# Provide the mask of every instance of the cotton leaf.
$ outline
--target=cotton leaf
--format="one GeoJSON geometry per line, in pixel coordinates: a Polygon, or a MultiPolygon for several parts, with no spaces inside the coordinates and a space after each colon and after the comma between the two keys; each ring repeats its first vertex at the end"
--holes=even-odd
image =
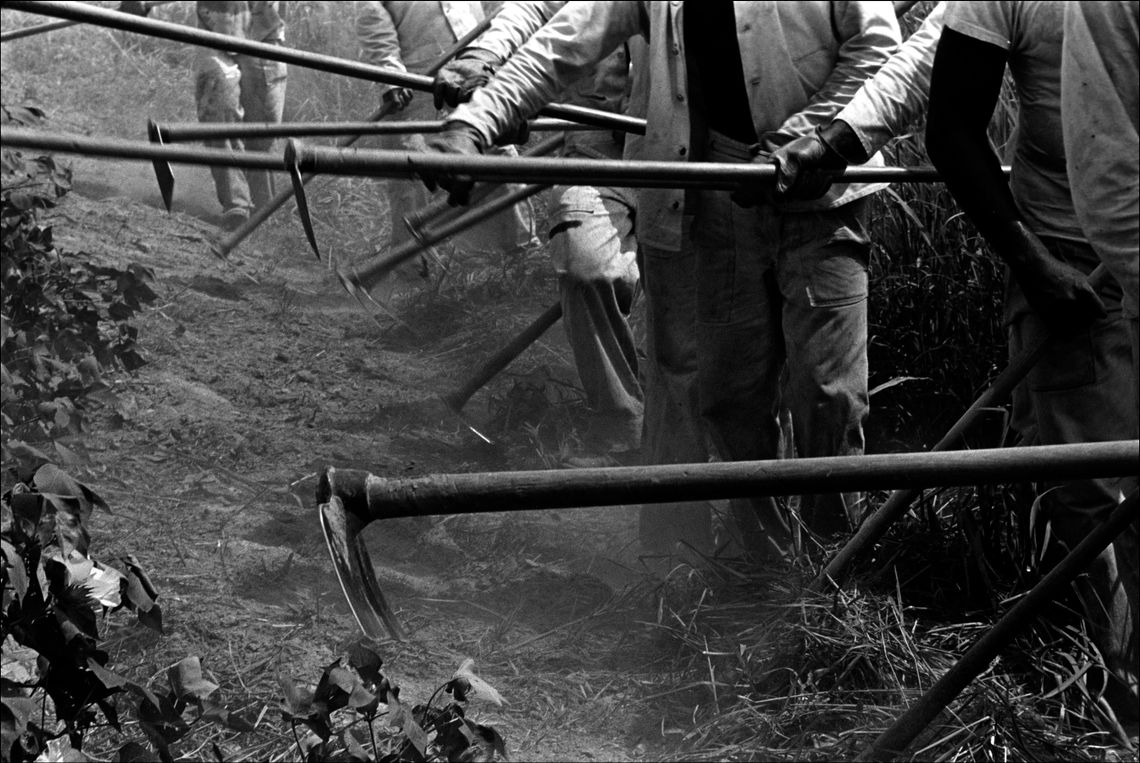
{"type": "Polygon", "coordinates": [[[6,540],[0,540],[0,551],[3,555],[8,571],[8,576],[15,591],[17,600],[22,602],[29,586],[29,580],[23,560],[13,545],[6,540]]]}
{"type": "Polygon", "coordinates": [[[201,702],[207,698],[219,688],[217,684],[205,679],[199,657],[190,656],[185,658],[167,671],[171,687],[178,699],[183,699],[189,697],[201,702]]]}
{"type": "Polygon", "coordinates": [[[467,681],[469,687],[466,692],[468,700],[475,699],[488,702],[500,707],[504,704],[504,700],[495,688],[474,673],[474,660],[468,657],[461,664],[454,674],[453,679],[463,679],[467,681]]]}
{"type": "Polygon", "coordinates": [[[107,567],[96,562],[87,578],[83,583],[92,598],[97,601],[103,606],[112,609],[118,609],[122,604],[121,591],[124,578],[122,574],[113,568],[107,567]]]}

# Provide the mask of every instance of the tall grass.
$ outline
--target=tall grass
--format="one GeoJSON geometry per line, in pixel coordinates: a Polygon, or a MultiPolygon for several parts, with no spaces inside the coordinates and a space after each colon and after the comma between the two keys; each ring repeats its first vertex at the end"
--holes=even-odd
{"type": "MultiPolygon", "coordinates": [[[[869,358],[872,387],[900,379],[874,397],[869,447],[885,450],[931,446],[1005,364],[1005,335],[1002,323],[1004,269],[942,184],[898,184],[873,200],[869,358]]],[[[921,120],[883,149],[888,164],[902,166],[929,164],[924,145],[925,122],[921,120]]],[[[991,139],[1002,154],[1015,128],[1016,108],[1011,85],[1005,84],[991,127],[991,139]]],[[[904,32],[913,31],[933,3],[923,2],[903,20],[904,32]]],[[[1004,418],[995,414],[988,432],[990,444],[995,444],[1004,418]]]]}

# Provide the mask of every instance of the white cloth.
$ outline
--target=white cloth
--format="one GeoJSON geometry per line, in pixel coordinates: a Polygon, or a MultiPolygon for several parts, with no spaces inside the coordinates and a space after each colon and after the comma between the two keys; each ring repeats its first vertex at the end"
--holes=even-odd
{"type": "Polygon", "coordinates": [[[1140,287],[1140,144],[1137,133],[1140,120],[1140,93],[1137,86],[1140,40],[1139,5],[1135,2],[1067,3],[1062,68],[1062,117],[1067,164],[1077,216],[1092,247],[1122,287],[1124,313],[1132,318],[1137,318],[1140,287]]]}

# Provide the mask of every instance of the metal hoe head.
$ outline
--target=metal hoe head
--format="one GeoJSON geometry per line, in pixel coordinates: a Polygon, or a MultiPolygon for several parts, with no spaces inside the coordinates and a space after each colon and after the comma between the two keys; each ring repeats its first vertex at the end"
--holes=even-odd
{"type": "Polygon", "coordinates": [[[320,523],[339,583],[351,610],[362,631],[369,637],[382,638],[385,632],[397,641],[405,640],[404,632],[386,600],[376,579],[374,567],[360,534],[363,524],[347,510],[338,496],[332,494],[327,502],[319,506],[320,523]]]}
{"type": "MultiPolygon", "coordinates": [[[[164,205],[169,213],[172,209],[172,198],[175,179],[170,165],[166,160],[154,159],[152,163],[164,205]]],[[[165,144],[158,126],[153,120],[148,120],[148,137],[151,142],[161,146],[165,144]]]]}

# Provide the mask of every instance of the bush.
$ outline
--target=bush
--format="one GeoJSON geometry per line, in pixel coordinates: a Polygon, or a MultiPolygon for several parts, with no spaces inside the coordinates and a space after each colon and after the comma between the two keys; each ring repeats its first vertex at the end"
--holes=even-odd
{"type": "MultiPolygon", "coordinates": [[[[145,362],[137,345],[137,329],[128,322],[145,304],[157,298],[147,283],[153,276],[149,270],[134,263],[122,269],[91,264],[87,254],[60,252],[53,244],[51,227],[38,224],[36,211],[53,206],[70,188],[71,171],[50,156],[26,156],[19,152],[5,150],[0,158],[0,227],[2,234],[0,261],[3,295],[0,304],[0,415],[5,437],[39,440],[81,430],[83,408],[102,397],[106,400],[102,371],[113,367],[133,371],[145,362]]],[[[44,115],[37,108],[2,108],[3,123],[36,124],[44,115]]]]}

